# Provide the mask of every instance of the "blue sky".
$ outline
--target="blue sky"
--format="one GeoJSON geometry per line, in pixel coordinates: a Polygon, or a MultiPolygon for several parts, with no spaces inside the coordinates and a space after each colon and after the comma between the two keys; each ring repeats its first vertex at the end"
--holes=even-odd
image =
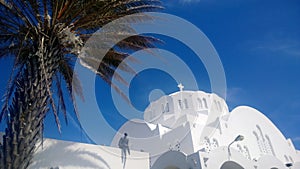
{"type": "Polygon", "coordinates": [[[196,25],[206,34],[218,52],[223,64],[225,70],[227,82],[227,102],[230,109],[240,105],[248,105],[257,109],[264,113],[282,132],[287,137],[291,138],[298,149],[300,148],[300,131],[297,127],[300,123],[300,81],[299,77],[300,71],[300,1],[282,1],[278,0],[272,1],[244,0],[246,1],[234,0],[225,1],[207,0],[181,0],[176,3],[167,2],[166,12],[171,13],[184,18],[196,25]]]}
{"type": "MultiPolygon", "coordinates": [[[[300,123],[300,81],[299,77],[300,71],[300,2],[296,0],[283,1],[279,0],[268,0],[264,1],[254,0],[230,0],[226,1],[206,0],[164,0],[165,12],[178,16],[192,23],[205,33],[217,51],[223,64],[226,76],[227,86],[227,104],[231,110],[238,105],[248,105],[257,109],[265,114],[281,131],[287,137],[292,139],[296,147],[300,150],[300,132],[297,127],[300,123]]],[[[129,89],[130,98],[134,107],[142,112],[149,103],[149,97],[155,97],[155,89],[159,89],[167,94],[177,91],[177,82],[165,72],[154,69],[150,69],[141,72],[130,82],[129,89]]],[[[100,79],[96,79],[96,99],[105,120],[113,130],[101,130],[105,122],[98,121],[99,129],[95,131],[103,141],[99,144],[109,144],[113,131],[118,129],[127,119],[117,110],[114,104],[110,87],[100,79]]],[[[208,75],[203,64],[189,48],[175,39],[163,36],[157,36],[166,42],[157,47],[173,52],[185,62],[195,74],[199,89],[207,92],[211,91],[208,75]]],[[[51,114],[46,118],[45,137],[77,141],[89,142],[86,134],[79,128],[72,112],[70,112],[69,124],[67,127],[62,120],[62,134],[58,133],[51,114]]],[[[11,64],[9,59],[0,60],[0,95],[3,95],[11,64]]],[[[86,120],[85,113],[96,111],[89,107],[85,107],[80,114],[82,120],[86,120]]],[[[186,89],[196,90],[184,84],[186,89]]]]}

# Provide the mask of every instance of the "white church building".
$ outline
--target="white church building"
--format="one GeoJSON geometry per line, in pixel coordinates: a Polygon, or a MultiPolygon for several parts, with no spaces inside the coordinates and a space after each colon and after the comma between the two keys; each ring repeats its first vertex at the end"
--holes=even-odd
{"type": "Polygon", "coordinates": [[[256,109],[246,106],[239,106],[229,112],[226,102],[221,98],[215,94],[211,94],[200,91],[185,91],[182,86],[179,91],[169,95],[164,96],[153,102],[147,107],[144,113],[144,120],[134,119],[125,123],[119,130],[113,139],[110,147],[69,142],[47,139],[44,144],[44,149],[38,149],[34,158],[34,162],[31,166],[31,168],[82,168],[119,169],[124,168],[121,164],[121,151],[118,147],[118,142],[124,133],[128,133],[129,145],[131,152],[127,157],[126,169],[300,169],[300,151],[296,150],[291,140],[286,138],[269,119],[256,109]],[[60,149],[67,149],[62,154],[60,149]],[[51,158],[48,154],[52,154],[51,158]]]}
{"type": "Polygon", "coordinates": [[[132,120],[127,122],[120,128],[119,133],[113,139],[111,146],[117,146],[117,142],[125,131],[129,134],[130,146],[131,150],[141,151],[150,153],[150,168],[153,169],[254,169],[284,169],[289,168],[296,169],[300,169],[300,151],[296,150],[291,140],[286,138],[269,119],[256,109],[246,106],[240,106],[229,112],[226,102],[221,98],[215,94],[210,94],[200,91],[183,91],[181,86],[181,90],[167,96],[164,96],[153,102],[147,107],[144,113],[144,121],[140,120],[132,120]]]}

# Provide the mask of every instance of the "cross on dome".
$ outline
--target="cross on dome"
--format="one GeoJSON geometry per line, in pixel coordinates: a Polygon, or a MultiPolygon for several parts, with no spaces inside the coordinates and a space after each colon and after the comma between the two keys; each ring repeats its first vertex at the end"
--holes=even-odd
{"type": "Polygon", "coordinates": [[[181,84],[183,83],[179,83],[177,87],[178,87],[180,91],[183,91],[184,86],[181,84]]]}

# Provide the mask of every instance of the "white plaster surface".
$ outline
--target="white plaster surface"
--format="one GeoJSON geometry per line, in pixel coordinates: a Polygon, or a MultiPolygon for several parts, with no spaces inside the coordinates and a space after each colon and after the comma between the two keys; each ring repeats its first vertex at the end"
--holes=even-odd
{"type": "MultiPolygon", "coordinates": [[[[118,169],[123,169],[121,158],[121,150],[118,148],[103,146],[88,144],[56,140],[52,139],[45,139],[43,144],[43,148],[39,147],[36,152],[32,163],[29,168],[32,169],[50,169],[51,167],[54,169],[118,169]]],[[[149,154],[144,152],[131,151],[131,154],[127,158],[126,164],[124,169],[135,169],[133,168],[148,169],[149,167],[149,154]]]]}

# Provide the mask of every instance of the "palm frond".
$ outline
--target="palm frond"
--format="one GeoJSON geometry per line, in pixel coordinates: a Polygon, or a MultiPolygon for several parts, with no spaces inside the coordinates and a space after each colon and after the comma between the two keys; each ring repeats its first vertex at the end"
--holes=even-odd
{"type": "Polygon", "coordinates": [[[119,83],[128,86],[127,82],[119,71],[135,74],[129,63],[139,61],[129,56],[133,51],[152,49],[156,43],[161,43],[158,39],[145,35],[137,35],[131,24],[154,19],[153,17],[142,12],[153,11],[162,9],[160,1],[156,0],[80,0],[76,1],[64,0],[0,0],[0,59],[4,57],[12,57],[14,61],[13,69],[8,83],[3,105],[0,115],[0,121],[7,116],[7,128],[5,133],[3,149],[0,155],[0,168],[26,168],[31,162],[34,146],[43,134],[43,124],[45,116],[50,112],[54,114],[56,126],[60,132],[60,125],[59,115],[61,111],[67,124],[67,96],[73,104],[74,111],[79,121],[79,116],[75,99],[76,95],[83,97],[80,81],[73,70],[74,62],[79,58],[82,65],[93,71],[125,99],[130,104],[129,100],[119,87],[119,83]],[[95,33],[100,29],[107,36],[99,43],[94,39],[95,33]],[[93,49],[82,56],[80,52],[86,44],[93,49]],[[106,30],[101,29],[108,23],[112,23],[110,28],[106,30]],[[134,17],[122,18],[131,14],[138,14],[134,17]],[[118,24],[111,22],[122,17],[118,24]],[[111,81],[113,77],[117,80],[117,85],[111,81]],[[65,85],[67,90],[63,90],[65,85]]]}
{"type": "Polygon", "coordinates": [[[59,74],[63,77],[65,84],[66,82],[66,88],[68,89],[68,93],[69,98],[74,105],[73,107],[73,111],[75,112],[77,118],[79,118],[79,115],[75,99],[75,95],[79,96],[82,100],[84,100],[83,93],[80,80],[79,79],[73,70],[71,58],[65,58],[59,62],[59,74]]]}
{"type": "Polygon", "coordinates": [[[53,77],[55,78],[57,91],[58,101],[56,105],[57,105],[57,109],[59,113],[61,111],[59,111],[60,109],[63,113],[66,124],[68,124],[67,113],[67,111],[64,97],[63,92],[61,85],[62,81],[61,82],[60,76],[59,78],[57,74],[53,77]]]}

